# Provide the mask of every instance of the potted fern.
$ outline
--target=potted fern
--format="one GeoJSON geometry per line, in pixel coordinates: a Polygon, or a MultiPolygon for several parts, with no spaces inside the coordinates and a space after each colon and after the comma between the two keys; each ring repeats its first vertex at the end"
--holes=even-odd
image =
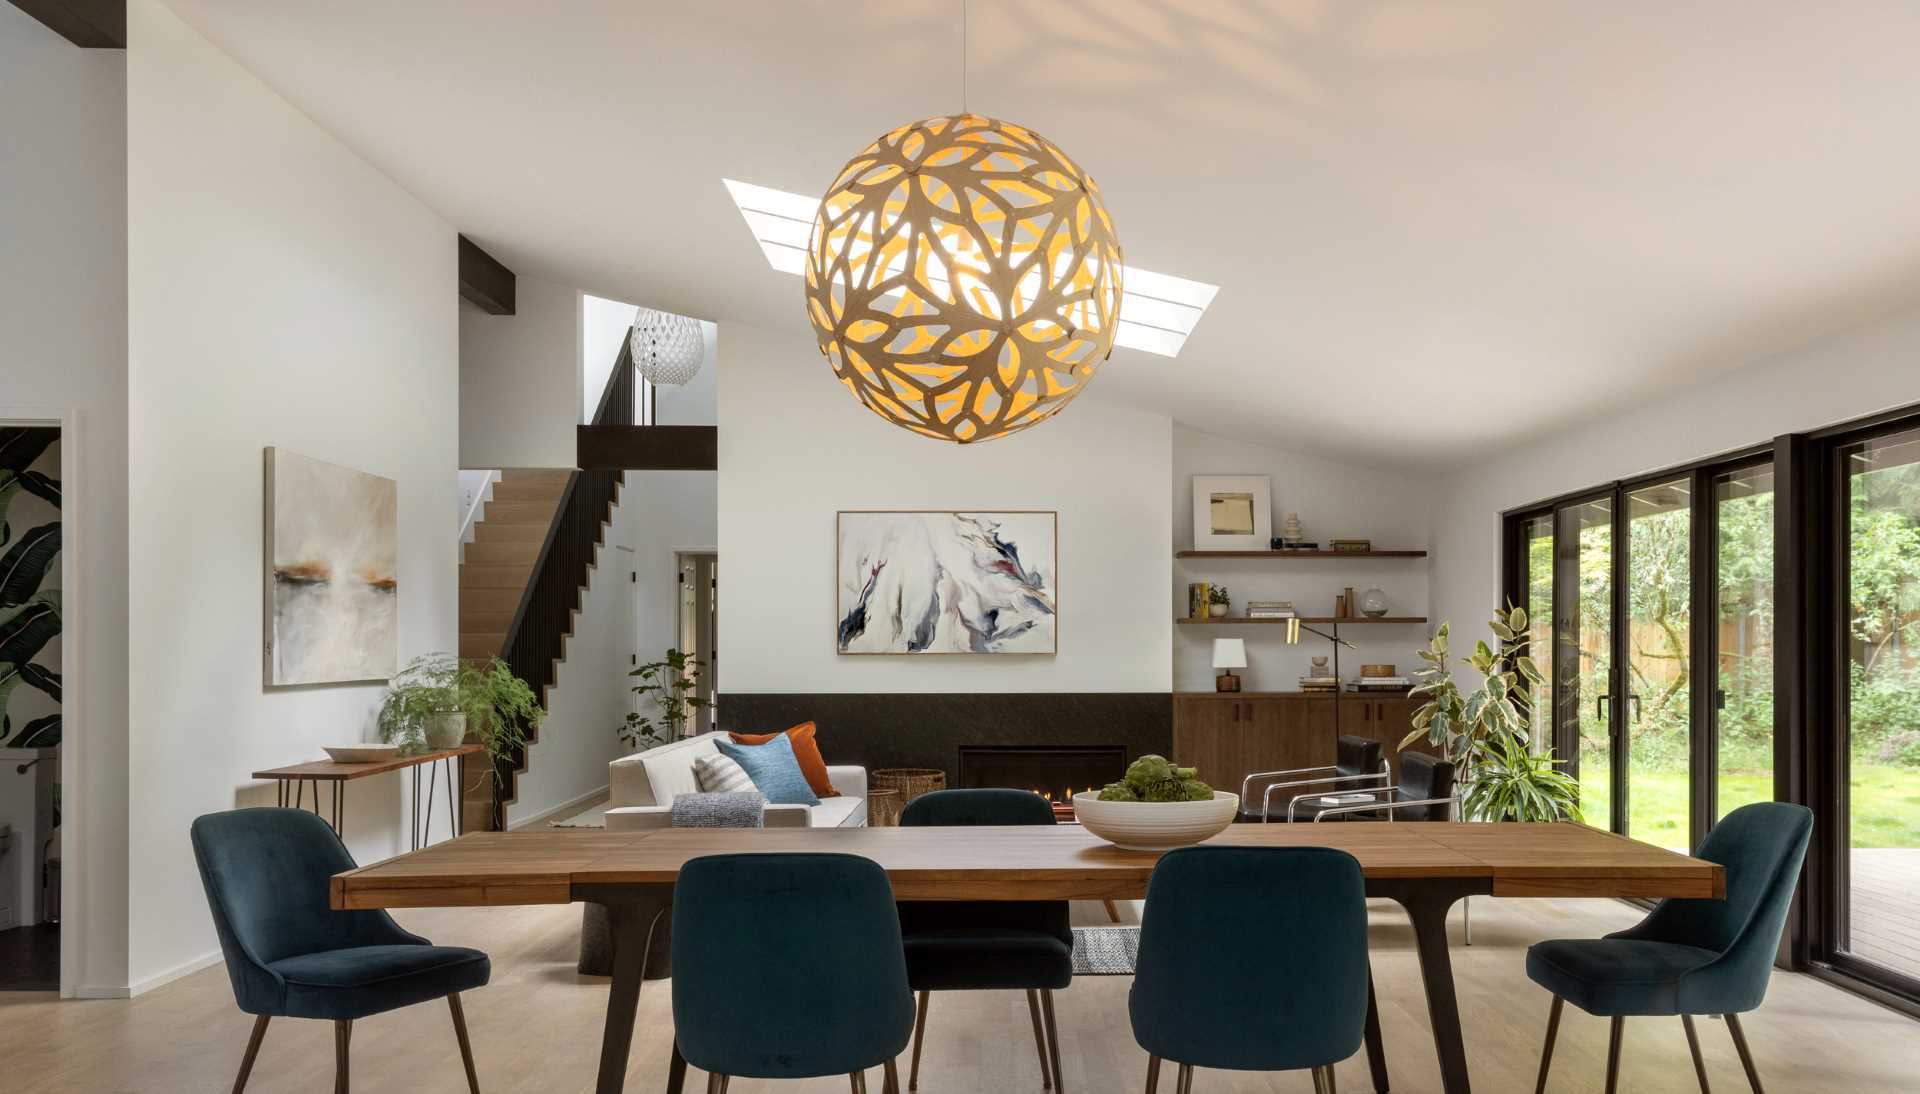
{"type": "Polygon", "coordinates": [[[414,659],[392,678],[376,720],[381,740],[399,745],[403,753],[411,755],[455,747],[470,737],[485,747],[489,758],[496,761],[526,744],[526,732],[539,726],[545,715],[532,689],[496,657],[483,662],[464,661],[443,653],[431,653],[414,659]]]}
{"type": "Polygon", "coordinates": [[[1496,644],[1478,640],[1471,655],[1460,660],[1480,674],[1483,683],[1470,693],[1462,691],[1453,674],[1448,624],[1441,624],[1428,648],[1418,652],[1426,666],[1417,671],[1414,694],[1427,697],[1413,717],[1414,730],[1400,743],[1402,749],[1423,737],[1453,763],[1464,792],[1462,812],[1465,819],[1484,821],[1516,820],[1531,821],[1582,820],[1577,781],[1560,769],[1551,747],[1535,746],[1529,731],[1533,689],[1546,680],[1528,653],[1528,617],[1524,608],[1511,607],[1490,621],[1496,644]]]}

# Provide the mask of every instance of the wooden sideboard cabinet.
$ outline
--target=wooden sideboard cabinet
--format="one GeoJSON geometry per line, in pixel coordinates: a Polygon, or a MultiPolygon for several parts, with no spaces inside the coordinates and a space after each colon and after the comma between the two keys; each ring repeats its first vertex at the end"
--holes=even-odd
{"type": "MultiPolygon", "coordinates": [[[[1396,783],[1399,775],[1397,745],[1412,729],[1412,717],[1422,701],[1403,695],[1316,694],[1297,692],[1183,692],[1174,694],[1173,717],[1174,762],[1197,768],[1200,777],[1218,789],[1239,793],[1244,777],[1257,772],[1329,766],[1334,763],[1336,735],[1345,734],[1381,741],[1396,783]]],[[[1422,751],[1433,751],[1424,741],[1408,747],[1422,751]]]]}

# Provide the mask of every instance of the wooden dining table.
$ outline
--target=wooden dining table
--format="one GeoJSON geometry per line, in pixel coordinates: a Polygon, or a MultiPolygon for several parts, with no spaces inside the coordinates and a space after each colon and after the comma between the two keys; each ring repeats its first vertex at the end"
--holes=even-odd
{"type": "MultiPolygon", "coordinates": [[[[677,829],[625,833],[578,829],[508,833],[476,833],[331,878],[332,906],[349,909],[596,903],[606,907],[614,941],[613,971],[596,1087],[603,1094],[623,1090],[636,1009],[650,951],[665,952],[654,932],[670,930],[669,910],[678,873],[689,860],[708,855],[747,852],[837,852],[864,856],[882,866],[901,900],[1105,900],[1142,898],[1159,854],[1119,849],[1076,825],[991,828],[677,829]]],[[[1724,870],[1714,864],[1578,824],[1341,823],[1231,826],[1207,845],[1339,848],[1359,860],[1369,896],[1390,899],[1403,906],[1413,926],[1443,1090],[1466,1093],[1470,1080],[1445,928],[1448,911],[1463,896],[1724,899],[1724,870]]],[[[1376,1011],[1370,1004],[1366,1042],[1375,1090],[1386,1090],[1386,1073],[1376,1011]]]]}

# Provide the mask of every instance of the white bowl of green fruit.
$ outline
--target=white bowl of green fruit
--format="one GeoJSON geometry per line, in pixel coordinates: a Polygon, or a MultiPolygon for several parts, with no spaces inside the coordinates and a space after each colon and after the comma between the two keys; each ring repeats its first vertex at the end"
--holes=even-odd
{"type": "Polygon", "coordinates": [[[1238,794],[1216,791],[1196,777],[1195,768],[1176,766],[1159,755],[1148,755],[1130,765],[1123,779],[1098,791],[1085,791],[1072,796],[1076,819],[1097,836],[1124,849],[1158,851],[1199,843],[1221,832],[1233,822],[1239,806],[1238,794]]]}

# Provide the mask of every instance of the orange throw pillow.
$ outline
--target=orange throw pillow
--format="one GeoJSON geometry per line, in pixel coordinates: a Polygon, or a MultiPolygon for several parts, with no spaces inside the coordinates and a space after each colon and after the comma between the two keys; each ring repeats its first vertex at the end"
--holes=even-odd
{"type": "MultiPolygon", "coordinates": [[[[817,797],[824,799],[841,795],[830,783],[825,763],[815,739],[815,723],[806,722],[786,730],[785,734],[789,739],[802,774],[817,797]]],[[[780,734],[753,734],[729,732],[734,743],[742,745],[761,745],[769,742],[780,734]]]]}

